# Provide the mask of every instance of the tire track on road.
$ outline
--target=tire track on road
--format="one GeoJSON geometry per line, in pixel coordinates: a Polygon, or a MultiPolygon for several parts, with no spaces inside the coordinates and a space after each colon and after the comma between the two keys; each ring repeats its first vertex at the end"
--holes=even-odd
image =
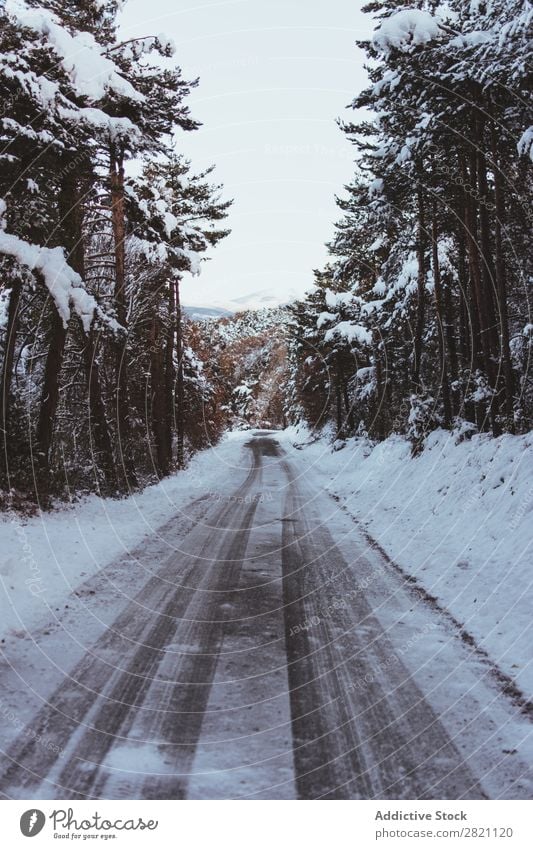
{"type": "Polygon", "coordinates": [[[327,599],[333,594],[337,598],[347,597],[351,585],[347,564],[325,527],[292,479],[286,503],[283,537],[284,602],[297,786],[302,799],[396,798],[483,798],[483,792],[383,631],[360,592],[350,608],[332,606],[327,599]]]}
{"type": "MultiPolygon", "coordinates": [[[[201,537],[195,554],[184,555],[178,585],[169,601],[169,586],[176,586],[176,555],[169,557],[167,565],[150,579],[124,611],[79,662],[16,741],[6,755],[8,764],[0,779],[0,786],[5,794],[23,797],[33,795],[41,783],[45,783],[45,797],[52,795],[46,779],[53,770],[58,775],[58,756],[69,757],[71,742],[76,735],[94,732],[100,735],[101,741],[118,730],[128,712],[139,705],[164,655],[164,648],[173,636],[172,623],[183,616],[196,591],[194,584],[195,571],[200,570],[213,551],[212,534],[221,527],[227,526],[260,473],[261,453],[258,446],[252,445],[252,463],[244,481],[231,497],[235,500],[217,506],[208,525],[197,526],[190,534],[201,537]],[[96,717],[102,725],[95,726],[85,720],[102,699],[104,704],[96,709],[96,717]],[[39,739],[46,739],[52,746],[45,748],[39,744],[39,739]],[[150,612],[159,618],[154,626],[150,612]],[[132,659],[124,664],[124,657],[132,659]]],[[[90,768],[86,768],[85,783],[91,782],[90,768]]],[[[68,763],[60,773],[64,778],[70,768],[68,763]]],[[[74,790],[73,785],[65,785],[67,790],[74,790]]],[[[107,747],[100,741],[101,751],[107,747]]]]}

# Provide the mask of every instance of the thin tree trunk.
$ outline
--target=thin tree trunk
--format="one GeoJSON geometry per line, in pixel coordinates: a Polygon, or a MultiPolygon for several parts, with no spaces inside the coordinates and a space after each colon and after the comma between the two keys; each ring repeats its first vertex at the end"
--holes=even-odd
{"type": "Polygon", "coordinates": [[[175,293],[173,282],[168,283],[168,315],[165,356],[165,438],[170,467],[172,466],[173,456],[173,435],[175,416],[174,385],[175,381],[174,358],[176,323],[175,293]]]}
{"type": "Polygon", "coordinates": [[[514,434],[514,380],[510,347],[509,319],[507,291],[507,277],[503,250],[502,229],[506,213],[504,195],[502,187],[501,171],[499,165],[498,147],[494,123],[491,129],[492,147],[492,154],[494,165],[495,199],[496,208],[495,227],[495,265],[498,305],[498,315],[500,326],[500,340],[504,374],[504,390],[505,408],[508,430],[514,434]]]}
{"type": "Polygon", "coordinates": [[[425,315],[426,264],[425,257],[425,217],[422,190],[418,188],[418,223],[417,246],[418,271],[417,288],[417,307],[413,357],[412,381],[413,391],[416,393],[420,391],[420,377],[425,315]]]}
{"type": "Polygon", "coordinates": [[[490,410],[493,434],[497,437],[501,431],[498,421],[499,404],[497,371],[494,364],[494,359],[497,355],[499,346],[498,342],[496,314],[494,303],[496,282],[494,264],[492,255],[491,244],[493,237],[489,216],[489,209],[490,197],[487,178],[486,158],[483,150],[485,119],[481,112],[476,111],[475,121],[476,133],[476,147],[477,173],[479,197],[479,212],[481,255],[481,266],[482,294],[486,315],[486,324],[483,331],[487,338],[487,344],[489,351],[490,368],[487,372],[489,384],[494,393],[490,403],[490,410]]]}
{"type": "MultiPolygon", "coordinates": [[[[475,259],[471,256],[469,226],[470,217],[469,206],[470,201],[466,189],[468,185],[468,168],[465,154],[459,150],[458,158],[462,187],[458,200],[457,217],[459,222],[458,241],[459,246],[458,267],[460,290],[460,332],[462,378],[478,369],[483,370],[483,361],[477,304],[475,290],[473,264],[475,259]]],[[[472,401],[466,401],[471,385],[469,380],[463,385],[464,397],[464,414],[468,420],[478,423],[478,410],[472,401]]]]}
{"type": "MultiPolygon", "coordinates": [[[[54,303],[52,303],[51,326],[49,336],[49,346],[46,359],[40,405],[36,433],[36,448],[38,467],[38,482],[40,493],[46,495],[50,489],[50,457],[60,392],[59,384],[67,335],[67,329],[54,303]]],[[[83,244],[80,235],[82,231],[82,211],[76,178],[71,174],[64,178],[59,197],[59,207],[61,218],[61,229],[64,243],[67,249],[69,263],[75,269],[84,269],[83,244]]]]}
{"type": "Polygon", "coordinates": [[[450,287],[449,282],[442,282],[443,304],[443,316],[446,345],[449,357],[451,379],[456,381],[458,374],[458,356],[453,314],[454,313],[450,287]]]}
{"type": "MultiPolygon", "coordinates": [[[[87,383],[89,429],[94,441],[94,445],[98,456],[96,466],[103,472],[107,488],[111,491],[115,491],[118,484],[111,437],[107,420],[100,377],[100,372],[96,353],[93,328],[86,332],[80,320],[80,329],[84,345],[83,352],[83,359],[87,383]]],[[[83,226],[84,210],[78,199],[76,206],[76,215],[70,218],[71,224],[71,246],[70,263],[76,272],[85,280],[85,245],[83,237],[83,226]]]]}
{"type": "Polygon", "coordinates": [[[477,171],[479,198],[479,211],[482,279],[487,319],[487,332],[491,353],[495,355],[498,348],[496,313],[495,308],[496,284],[495,268],[492,253],[493,232],[490,225],[489,208],[491,204],[491,197],[488,186],[486,158],[483,148],[484,142],[484,117],[480,117],[477,122],[477,137],[478,145],[476,153],[477,161],[477,171]]]}
{"type": "MultiPolygon", "coordinates": [[[[446,276],[442,284],[446,344],[448,354],[450,370],[450,378],[452,382],[456,381],[459,375],[460,346],[465,343],[461,338],[463,329],[460,325],[461,315],[457,313],[453,296],[452,277],[446,276]],[[459,327],[456,326],[459,320],[459,327]]],[[[457,272],[459,280],[459,304],[462,300],[461,291],[466,285],[464,233],[460,232],[460,238],[458,244],[458,255],[457,272]]],[[[451,392],[452,406],[456,414],[458,407],[457,402],[458,395],[457,390],[452,388],[451,392]]],[[[456,194],[454,202],[453,211],[456,217],[459,218],[460,202],[456,194]]]]}
{"type": "MultiPolygon", "coordinates": [[[[477,224],[477,214],[472,196],[465,190],[465,228],[467,240],[467,249],[469,261],[470,276],[474,298],[472,306],[475,319],[472,323],[476,356],[476,360],[481,354],[485,373],[491,387],[493,384],[493,367],[488,330],[488,320],[487,307],[484,296],[480,266],[480,259],[477,238],[478,231],[477,224]]],[[[470,165],[470,184],[473,190],[476,186],[477,159],[475,150],[472,151],[470,165]]],[[[493,430],[497,429],[494,421],[492,404],[488,406],[493,430]]],[[[465,182],[468,179],[465,165],[465,182]]]]}
{"type": "Polygon", "coordinates": [[[167,446],[165,422],[166,418],[165,375],[164,363],[165,357],[161,338],[162,332],[161,321],[156,309],[152,319],[150,346],[151,374],[151,402],[152,428],[156,450],[156,463],[159,474],[163,476],[168,475],[170,468],[167,446]]]}
{"type": "Polygon", "coordinates": [[[50,453],[52,444],[57,408],[59,400],[59,376],[61,371],[67,334],[67,330],[54,304],[52,308],[51,326],[49,336],[49,345],[46,359],[36,435],[36,448],[38,471],[38,481],[40,493],[45,496],[50,492],[50,453]]]}
{"type": "Polygon", "coordinates": [[[432,259],[435,300],[437,319],[437,326],[440,362],[440,376],[444,410],[444,424],[447,429],[451,424],[452,414],[448,374],[446,341],[444,325],[442,287],[441,282],[440,265],[438,251],[438,236],[436,216],[436,205],[434,201],[433,207],[432,224],[432,259]]]}
{"type": "MultiPolygon", "coordinates": [[[[458,234],[458,263],[460,318],[459,349],[462,368],[465,368],[469,362],[474,347],[470,345],[471,333],[468,313],[469,295],[469,290],[467,274],[465,231],[464,219],[460,211],[458,215],[461,222],[458,234]]],[[[464,212],[464,202],[462,209],[464,212]]]]}
{"type": "Polygon", "coordinates": [[[94,338],[94,331],[92,330],[87,334],[82,330],[84,342],[84,362],[88,388],[89,425],[93,436],[95,447],[99,455],[99,462],[105,477],[106,483],[110,490],[116,490],[118,484],[111,437],[107,418],[101,383],[99,365],[97,359],[94,338]]]}
{"type": "MultiPolygon", "coordinates": [[[[124,171],[124,159],[122,151],[112,150],[110,156],[110,178],[111,188],[112,222],[114,241],[115,267],[115,290],[114,297],[117,320],[127,332],[126,272],[125,265],[125,236],[124,171]]],[[[127,333],[117,338],[116,345],[116,361],[115,365],[117,432],[124,475],[127,486],[137,486],[137,479],[133,459],[128,392],[127,333]]]]}
{"type": "Polygon", "coordinates": [[[177,278],[174,283],[175,289],[176,332],[177,381],[176,394],[176,425],[177,447],[177,466],[179,470],[183,469],[185,464],[184,455],[184,440],[185,420],[184,399],[185,401],[184,382],[184,371],[183,354],[184,350],[183,339],[183,325],[180,298],[179,280],[177,278]]]}
{"type": "Polygon", "coordinates": [[[386,431],[387,423],[385,419],[387,407],[383,393],[383,373],[381,359],[379,351],[379,336],[378,331],[373,331],[373,355],[376,378],[376,397],[377,401],[374,419],[375,423],[376,436],[379,440],[386,436],[386,431]]]}
{"type": "Polygon", "coordinates": [[[9,487],[9,447],[8,443],[10,427],[11,390],[13,375],[14,354],[18,322],[18,314],[22,290],[22,283],[17,279],[13,283],[10,289],[7,319],[4,357],[3,361],[0,390],[0,470],[5,476],[6,487],[9,487]]]}
{"type": "Polygon", "coordinates": [[[350,432],[353,433],[355,429],[353,410],[352,406],[350,403],[347,383],[345,378],[345,374],[342,362],[342,358],[339,351],[337,355],[338,361],[338,365],[344,405],[346,417],[345,420],[347,422],[350,432]]]}
{"type": "Polygon", "coordinates": [[[337,351],[336,356],[336,379],[335,383],[336,391],[336,422],[337,428],[336,439],[344,439],[344,433],[342,409],[342,401],[341,378],[339,363],[339,354],[337,351]]]}

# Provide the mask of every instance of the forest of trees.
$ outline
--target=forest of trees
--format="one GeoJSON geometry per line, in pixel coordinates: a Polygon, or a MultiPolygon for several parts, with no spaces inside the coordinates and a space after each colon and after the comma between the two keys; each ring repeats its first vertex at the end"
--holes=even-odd
{"type": "Polygon", "coordinates": [[[222,403],[218,413],[223,414],[227,425],[231,429],[252,427],[281,428],[287,426],[290,413],[288,345],[290,315],[287,307],[273,307],[241,312],[228,319],[208,321],[198,327],[198,334],[205,339],[206,346],[210,353],[210,362],[215,364],[212,381],[219,386],[219,396],[222,403]]]}
{"type": "Polygon", "coordinates": [[[376,17],[373,40],[359,44],[367,52],[370,86],[353,101],[353,109],[364,109],[364,120],[340,125],[355,152],[356,172],[338,203],[343,214],[329,247],[331,261],[317,273],[311,293],[292,308],[294,323],[290,352],[292,373],[292,419],[302,417],[318,427],[330,422],[338,438],[361,433],[380,440],[393,433],[406,433],[417,451],[426,432],[437,427],[456,428],[464,435],[478,431],[521,433],[532,428],[533,392],[530,363],[533,328],[528,298],[532,279],[531,216],[533,137],[531,98],[531,3],[519,0],[504,3],[456,0],[448,2],[375,0],[365,8],[376,17]]]}
{"type": "Polygon", "coordinates": [[[216,438],[222,426],[212,403],[213,418],[204,416],[215,390],[186,337],[180,304],[180,281],[185,273],[197,274],[205,252],[228,234],[221,225],[231,203],[222,199],[220,187],[211,183],[211,170],[195,174],[190,161],[178,154],[180,133],[198,129],[185,101],[197,81],[186,81],[172,60],[173,45],[159,35],[121,42],[117,32],[118,2],[97,0],[46,0],[8,3],[0,11],[0,501],[37,495],[42,506],[56,495],[95,490],[107,495],[125,492],[184,465],[187,433],[195,433],[195,445],[216,438]]]}
{"type": "Polygon", "coordinates": [[[7,0],[0,11],[0,502],[36,497],[42,506],[74,492],[125,493],[184,466],[189,453],[215,441],[226,427],[306,421],[319,428],[330,424],[339,439],[360,433],[381,440],[393,433],[407,434],[416,452],[428,430],[438,427],[474,432],[524,432],[532,427],[533,385],[529,369],[533,328],[528,299],[533,272],[530,240],[533,140],[529,33],[533,14],[528,0],[488,1],[374,0],[365,9],[377,19],[374,37],[360,45],[367,53],[370,85],[351,104],[363,118],[340,126],[354,150],[355,174],[338,200],[342,215],[329,246],[329,264],[317,272],[311,293],[285,311],[203,324],[187,322],[180,304],[180,282],[184,274],[197,274],[207,252],[229,233],[223,226],[230,206],[209,170],[197,172],[180,150],[180,134],[199,128],[186,103],[198,80],[185,80],[173,60],[173,45],[160,35],[121,41],[117,29],[118,0],[7,0]]]}

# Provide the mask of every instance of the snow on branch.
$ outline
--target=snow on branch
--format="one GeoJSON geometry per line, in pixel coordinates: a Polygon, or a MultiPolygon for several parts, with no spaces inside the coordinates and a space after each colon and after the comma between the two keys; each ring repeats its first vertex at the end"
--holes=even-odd
{"type": "Polygon", "coordinates": [[[56,110],[60,117],[67,120],[78,121],[82,124],[88,125],[96,131],[104,131],[108,136],[110,140],[115,142],[120,140],[131,141],[136,141],[140,140],[141,134],[140,130],[131,120],[126,117],[114,117],[109,115],[102,110],[95,107],[82,107],[75,109],[65,108],[57,105],[56,110]]]}
{"type": "Polygon", "coordinates": [[[370,331],[361,325],[355,324],[349,321],[343,321],[326,332],[324,339],[326,343],[334,341],[336,337],[351,343],[356,342],[362,345],[372,345],[372,335],[370,331]]]}
{"type": "Polygon", "coordinates": [[[0,332],[4,331],[8,323],[8,313],[10,297],[10,290],[5,289],[0,292],[0,332]]]}
{"type": "Polygon", "coordinates": [[[320,330],[324,325],[332,322],[338,320],[338,313],[334,314],[326,311],[320,313],[317,319],[316,327],[320,330]]]}
{"type": "Polygon", "coordinates": [[[395,48],[405,52],[418,45],[423,45],[440,36],[443,31],[437,20],[428,12],[416,9],[406,9],[393,14],[384,21],[375,32],[373,36],[373,43],[375,48],[386,54],[395,48]]]}
{"type": "Polygon", "coordinates": [[[518,152],[520,156],[528,156],[533,160],[533,125],[524,132],[519,141],[517,146],[518,152]]]}
{"type": "Polygon", "coordinates": [[[334,292],[327,288],[325,295],[326,306],[332,311],[344,307],[349,307],[354,301],[353,293],[349,292],[334,292]]]}
{"type": "Polygon", "coordinates": [[[158,49],[164,55],[168,57],[175,55],[176,51],[176,47],[174,41],[163,33],[155,36],[138,37],[132,38],[107,48],[106,55],[119,51],[124,58],[137,59],[158,49]]]}
{"type": "MultiPolygon", "coordinates": [[[[77,106],[71,101],[66,100],[57,82],[24,69],[16,66],[21,63],[20,57],[5,54],[0,56],[0,72],[8,79],[15,80],[24,93],[37,101],[43,110],[52,110],[60,119],[76,121],[92,127],[96,131],[106,131],[112,141],[121,140],[137,140],[140,136],[140,129],[128,118],[111,116],[96,106],[77,106]]],[[[47,131],[35,132],[29,127],[15,126],[16,122],[10,118],[2,118],[3,127],[14,130],[28,138],[48,144],[63,146],[63,142],[47,131]]]]}
{"type": "Polygon", "coordinates": [[[65,328],[71,316],[71,309],[79,317],[86,333],[88,332],[95,317],[99,317],[114,333],[123,329],[116,321],[105,314],[93,296],[85,290],[82,278],[68,264],[62,247],[47,248],[26,242],[15,235],[5,232],[6,224],[4,218],[6,207],[5,201],[0,199],[0,254],[11,257],[20,265],[33,272],[39,273],[54,302],[65,328]]]}
{"type": "Polygon", "coordinates": [[[42,37],[54,50],[77,93],[93,102],[101,100],[110,92],[137,101],[144,101],[145,97],[132,86],[120,73],[116,65],[108,58],[102,55],[100,47],[92,34],[86,32],[70,35],[58,22],[56,15],[43,8],[31,8],[22,0],[6,0],[5,10],[19,25],[32,30],[42,37]]]}

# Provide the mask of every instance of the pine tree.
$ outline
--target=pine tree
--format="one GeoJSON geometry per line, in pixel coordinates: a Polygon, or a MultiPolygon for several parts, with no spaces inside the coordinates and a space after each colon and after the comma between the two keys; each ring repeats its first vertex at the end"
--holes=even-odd
{"type": "Polygon", "coordinates": [[[159,58],[173,55],[172,44],[158,35],[118,42],[115,21],[119,2],[48,0],[44,3],[7,1],[0,38],[0,92],[7,107],[1,124],[4,168],[0,177],[0,262],[4,273],[0,304],[0,344],[2,348],[2,425],[3,485],[30,485],[32,459],[37,460],[38,488],[42,497],[64,485],[58,473],[61,462],[77,484],[111,493],[141,482],[138,471],[146,478],[145,453],[136,436],[142,404],[139,348],[146,337],[130,326],[133,308],[154,334],[161,320],[164,339],[161,362],[154,356],[152,366],[157,398],[163,397],[163,414],[154,406],[149,428],[158,431],[159,474],[172,469],[172,443],[176,425],[174,389],[177,344],[185,345],[176,331],[181,312],[176,309],[179,275],[197,270],[199,256],[226,234],[210,223],[224,218],[229,204],[222,202],[204,174],[184,180],[190,166],[174,154],[180,132],[197,128],[184,101],[197,81],[185,82],[179,68],[161,68],[159,58]],[[131,159],[144,160],[145,173],[166,167],[170,185],[164,186],[164,169],[157,178],[162,191],[157,196],[127,175],[131,159]],[[20,435],[23,414],[32,427],[31,446],[20,435]],[[156,207],[163,199],[169,210],[164,218],[156,207]],[[145,296],[153,288],[162,293],[150,301],[145,296]],[[146,279],[146,292],[138,292],[137,282],[146,279]],[[140,210],[139,199],[149,206],[140,210]]]}
{"type": "MultiPolygon", "coordinates": [[[[531,191],[531,168],[526,163],[531,115],[527,107],[529,42],[527,36],[530,4],[516,0],[507,4],[419,3],[377,0],[365,8],[377,17],[373,39],[360,45],[368,53],[370,85],[354,99],[353,107],[367,109],[365,121],[340,125],[357,152],[357,175],[339,204],[344,215],[330,248],[333,259],[332,280],[350,294],[350,302],[320,321],[316,346],[331,344],[332,339],[349,338],[352,353],[365,364],[348,383],[354,425],[363,420],[366,430],[382,438],[391,430],[408,431],[418,447],[424,428],[449,427],[465,418],[480,429],[495,433],[531,425],[531,393],[516,390],[525,387],[523,372],[530,337],[524,330],[525,307],[523,283],[531,273],[531,251],[525,240],[527,225],[523,210],[531,191]],[[372,335],[368,345],[358,326],[372,335]]],[[[298,334],[307,323],[300,309],[298,334]]],[[[334,419],[339,430],[339,404],[334,419]]],[[[314,315],[310,302],[304,311],[314,315]]]]}

